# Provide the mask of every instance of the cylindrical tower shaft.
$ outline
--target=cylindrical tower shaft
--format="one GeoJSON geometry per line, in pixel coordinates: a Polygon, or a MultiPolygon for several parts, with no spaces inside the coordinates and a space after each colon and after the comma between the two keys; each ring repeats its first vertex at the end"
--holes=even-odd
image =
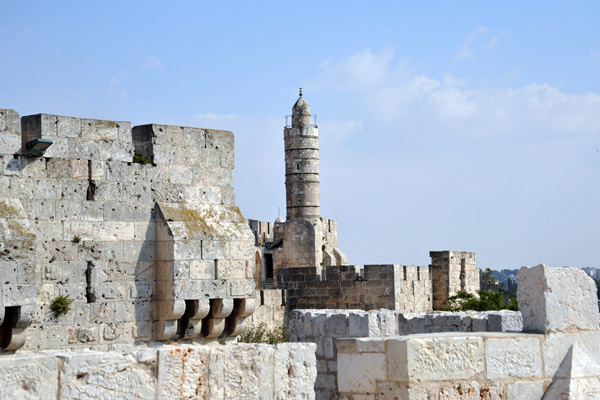
{"type": "Polygon", "coordinates": [[[310,107],[301,96],[292,108],[292,122],[291,127],[285,127],[284,132],[286,177],[286,195],[287,219],[315,217],[320,216],[319,203],[319,163],[318,126],[310,124],[310,107]]]}

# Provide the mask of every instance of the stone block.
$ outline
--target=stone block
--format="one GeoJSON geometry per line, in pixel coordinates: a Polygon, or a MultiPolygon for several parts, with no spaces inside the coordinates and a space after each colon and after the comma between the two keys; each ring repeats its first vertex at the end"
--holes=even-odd
{"type": "Polygon", "coordinates": [[[531,268],[524,267],[520,269],[517,275],[519,308],[523,316],[523,330],[529,332],[539,332],[543,333],[578,329],[583,330],[597,330],[600,322],[598,307],[597,290],[595,282],[581,270],[573,268],[550,268],[544,265],[539,265],[531,268]]]}
{"type": "Polygon", "coordinates": [[[0,357],[0,376],[2,376],[2,385],[0,385],[0,398],[5,399],[56,399],[56,394],[58,391],[58,365],[57,360],[54,356],[46,355],[15,355],[0,357]]]}
{"type": "Polygon", "coordinates": [[[486,367],[487,379],[492,380],[506,378],[542,378],[542,358],[541,353],[540,338],[532,337],[530,338],[521,336],[497,338],[488,338],[485,343],[486,357],[486,367]]]}
{"type": "Polygon", "coordinates": [[[377,389],[376,382],[379,380],[387,380],[386,363],[386,353],[338,353],[338,390],[341,392],[374,393],[377,389]]]}
{"type": "Polygon", "coordinates": [[[284,343],[275,345],[273,359],[273,378],[274,386],[273,390],[274,394],[273,398],[280,399],[298,397],[308,399],[314,399],[314,389],[316,377],[316,362],[315,355],[316,345],[312,343],[284,343]]]}
{"type": "Polygon", "coordinates": [[[196,346],[192,347],[184,346],[186,347],[165,346],[158,350],[158,388],[157,399],[163,399],[186,398],[209,398],[208,383],[208,378],[209,358],[210,352],[207,348],[196,346]]]}
{"type": "Polygon", "coordinates": [[[155,391],[156,383],[153,366],[150,360],[144,363],[139,363],[134,355],[109,352],[103,353],[92,352],[79,354],[67,353],[59,353],[58,356],[62,361],[60,384],[60,399],[91,398],[119,398],[156,399],[155,391]]]}
{"type": "Polygon", "coordinates": [[[600,376],[600,366],[597,360],[600,360],[600,331],[594,332],[558,333],[553,333],[546,335],[542,348],[545,373],[545,378],[551,378],[556,376],[568,379],[572,376],[600,376]],[[561,366],[563,366],[565,359],[571,353],[571,360],[568,360],[574,367],[569,367],[568,371],[561,371],[561,366]]]}
{"type": "Polygon", "coordinates": [[[507,391],[507,400],[527,400],[542,399],[544,394],[544,388],[543,381],[523,381],[519,382],[508,384],[507,391]]]}
{"type": "Polygon", "coordinates": [[[473,379],[479,374],[483,372],[484,364],[484,345],[482,337],[474,336],[425,335],[421,336],[410,336],[399,339],[387,339],[387,354],[389,365],[389,378],[405,382],[469,379],[473,379]]]}
{"type": "Polygon", "coordinates": [[[508,331],[519,332],[523,330],[523,319],[521,313],[518,311],[500,310],[502,311],[490,312],[488,313],[487,322],[487,331],[492,332],[506,332],[508,331]]]}

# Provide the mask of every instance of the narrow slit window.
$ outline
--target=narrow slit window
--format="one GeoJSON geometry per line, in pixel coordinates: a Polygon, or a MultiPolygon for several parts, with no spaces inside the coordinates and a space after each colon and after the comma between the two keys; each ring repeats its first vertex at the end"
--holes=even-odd
{"type": "Polygon", "coordinates": [[[96,297],[94,293],[92,282],[92,275],[93,263],[88,261],[87,263],[86,274],[86,297],[87,303],[92,303],[96,301],[96,297]]]}

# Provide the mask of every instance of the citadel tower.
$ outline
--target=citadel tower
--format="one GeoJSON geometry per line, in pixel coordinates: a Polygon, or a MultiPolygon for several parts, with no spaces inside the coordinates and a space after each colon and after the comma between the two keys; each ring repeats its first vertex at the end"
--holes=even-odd
{"type": "Polygon", "coordinates": [[[319,207],[319,162],[318,129],[317,124],[311,124],[310,107],[302,96],[302,92],[300,89],[300,96],[294,105],[292,111],[291,125],[284,128],[285,157],[285,175],[287,220],[295,218],[312,218],[320,216],[319,207]]]}

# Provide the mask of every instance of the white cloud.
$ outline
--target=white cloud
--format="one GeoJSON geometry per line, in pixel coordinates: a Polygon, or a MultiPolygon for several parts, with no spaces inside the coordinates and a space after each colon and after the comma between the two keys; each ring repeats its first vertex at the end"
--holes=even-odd
{"type": "Polygon", "coordinates": [[[123,86],[122,88],[122,83],[129,80],[129,70],[125,70],[116,73],[110,78],[108,92],[109,94],[124,98],[128,96],[127,90],[123,86]]]}
{"type": "Polygon", "coordinates": [[[502,30],[499,34],[494,36],[483,46],[485,50],[489,51],[496,47],[501,40],[506,36],[506,30],[502,30]]]}
{"type": "MultiPolygon", "coordinates": [[[[449,129],[449,124],[456,127],[455,134],[480,135],[504,135],[519,132],[526,135],[539,134],[567,134],[588,135],[600,131],[600,121],[595,117],[600,106],[600,93],[566,93],[551,85],[532,83],[512,89],[501,88],[469,87],[466,81],[447,75],[441,80],[404,70],[388,50],[379,54],[364,50],[345,59],[329,61],[321,76],[314,79],[315,89],[351,94],[362,100],[364,109],[379,123],[394,125],[400,122],[412,121],[426,127],[449,129]],[[362,76],[371,77],[358,82],[362,76]],[[361,71],[350,74],[346,71],[361,71]]],[[[508,79],[518,75],[518,71],[510,71],[500,79],[508,79]]]]}
{"type": "Polygon", "coordinates": [[[475,55],[476,49],[480,48],[481,49],[488,52],[495,48],[502,40],[506,35],[508,31],[504,30],[488,39],[489,29],[482,26],[475,29],[468,33],[465,39],[459,44],[457,53],[455,59],[458,61],[464,60],[470,58],[475,55]]]}
{"type": "Polygon", "coordinates": [[[145,58],[144,58],[142,63],[145,68],[152,70],[163,70],[165,67],[164,63],[158,58],[154,56],[149,56],[145,58]]]}
{"type": "Polygon", "coordinates": [[[238,118],[238,116],[231,114],[219,114],[208,112],[204,113],[202,113],[194,115],[195,116],[190,117],[191,120],[196,121],[208,121],[212,122],[217,121],[229,121],[234,120],[238,118]]]}
{"type": "Polygon", "coordinates": [[[488,32],[488,29],[485,27],[478,27],[471,31],[459,46],[458,53],[457,51],[456,58],[457,60],[461,60],[469,58],[473,56],[474,52],[473,48],[477,40],[484,34],[488,32]]]}
{"type": "Polygon", "coordinates": [[[512,71],[508,71],[503,74],[497,79],[497,83],[500,85],[507,85],[511,83],[520,76],[520,72],[516,70],[510,70],[512,71]]]}
{"type": "Polygon", "coordinates": [[[351,134],[362,131],[363,130],[363,126],[362,122],[353,120],[339,121],[327,120],[319,123],[319,128],[323,133],[320,140],[336,146],[343,144],[351,134]]]}
{"type": "Polygon", "coordinates": [[[443,79],[443,85],[449,87],[459,87],[464,86],[467,84],[467,80],[456,77],[450,74],[446,74],[443,79]]]}
{"type": "Polygon", "coordinates": [[[320,87],[326,86],[333,89],[360,90],[367,90],[379,86],[390,73],[389,69],[390,63],[394,58],[394,53],[392,49],[387,49],[378,54],[374,54],[371,50],[367,49],[349,57],[348,59],[336,61],[329,59],[325,61],[319,66],[322,71],[321,76],[315,81],[310,81],[304,86],[309,89],[315,86],[320,87]]]}

